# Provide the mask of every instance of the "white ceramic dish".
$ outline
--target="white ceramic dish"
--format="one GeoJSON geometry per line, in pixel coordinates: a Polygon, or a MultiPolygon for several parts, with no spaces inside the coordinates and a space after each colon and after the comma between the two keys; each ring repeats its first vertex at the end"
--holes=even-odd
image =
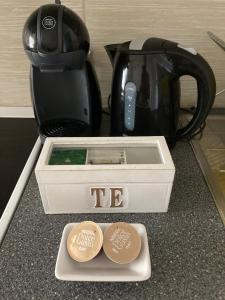
{"type": "MultiPolygon", "coordinates": [[[[102,250],[99,255],[91,261],[83,263],[76,262],[70,257],[67,251],[66,244],[67,238],[69,233],[73,227],[76,223],[69,223],[64,228],[60,245],[56,263],[55,271],[55,275],[57,279],[67,281],[103,281],[107,282],[113,281],[117,282],[128,281],[142,281],[146,280],[150,277],[151,273],[151,267],[149,250],[148,243],[147,233],[144,224],[132,224],[141,236],[142,242],[142,246],[141,251],[137,259],[131,263],[123,265],[117,264],[109,260],[105,255],[102,250]]],[[[109,223],[99,223],[99,224],[103,231],[111,224],[109,223]]]]}

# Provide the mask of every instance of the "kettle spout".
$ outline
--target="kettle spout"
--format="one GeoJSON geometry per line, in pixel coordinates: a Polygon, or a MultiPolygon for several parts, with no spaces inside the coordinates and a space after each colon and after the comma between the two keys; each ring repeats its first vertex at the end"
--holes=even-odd
{"type": "Polygon", "coordinates": [[[104,46],[105,49],[108,55],[112,65],[114,64],[114,59],[116,55],[117,49],[120,44],[112,44],[104,46]]]}

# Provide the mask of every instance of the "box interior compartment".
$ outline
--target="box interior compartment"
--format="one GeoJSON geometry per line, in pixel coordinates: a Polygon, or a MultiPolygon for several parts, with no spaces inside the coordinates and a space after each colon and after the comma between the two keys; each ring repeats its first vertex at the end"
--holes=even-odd
{"type": "Polygon", "coordinates": [[[162,164],[163,162],[161,157],[160,152],[157,146],[135,146],[117,147],[119,146],[101,147],[98,146],[94,147],[88,147],[84,148],[71,146],[54,146],[51,152],[48,162],[49,165],[95,165],[136,164],[162,164]]]}
{"type": "Polygon", "coordinates": [[[87,149],[73,148],[53,147],[48,163],[50,165],[83,165],[86,163],[87,149]]]}
{"type": "Polygon", "coordinates": [[[155,147],[149,147],[129,147],[125,148],[126,158],[127,164],[161,164],[163,163],[162,160],[158,147],[154,146],[155,147]]]}
{"type": "Polygon", "coordinates": [[[126,157],[125,150],[122,148],[115,148],[111,147],[113,148],[92,148],[88,149],[87,162],[87,164],[97,165],[98,164],[125,164],[126,162],[126,157]]]}

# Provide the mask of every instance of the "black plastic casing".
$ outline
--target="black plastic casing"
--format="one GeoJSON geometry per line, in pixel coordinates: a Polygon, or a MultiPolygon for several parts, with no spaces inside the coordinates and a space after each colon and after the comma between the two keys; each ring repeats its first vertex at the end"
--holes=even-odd
{"type": "Polygon", "coordinates": [[[35,116],[38,125],[40,136],[45,137],[68,136],[98,136],[101,123],[101,98],[99,86],[95,71],[88,58],[90,42],[89,35],[85,25],[78,15],[63,5],[50,4],[45,5],[34,11],[26,21],[23,32],[23,42],[24,48],[31,62],[30,81],[32,99],[35,116]]]}
{"type": "Polygon", "coordinates": [[[90,40],[88,32],[85,25],[78,15],[68,8],[62,5],[49,4],[41,7],[33,12],[26,22],[23,31],[23,42],[24,48],[32,64],[33,65],[43,70],[56,70],[60,71],[66,69],[82,68],[86,60],[90,45],[90,40]],[[43,26],[45,21],[52,22],[52,27],[46,28],[43,26]]]}
{"type": "Polygon", "coordinates": [[[216,90],[216,85],[214,75],[212,70],[206,61],[198,54],[193,54],[186,50],[179,47],[177,43],[157,38],[151,38],[145,41],[141,50],[129,50],[130,41],[122,44],[109,45],[105,47],[113,66],[113,76],[111,94],[111,136],[129,135],[136,136],[165,136],[170,147],[173,147],[178,139],[191,136],[202,124],[205,120],[213,104],[216,90]],[[189,75],[195,78],[197,82],[198,96],[195,113],[191,121],[183,128],[178,128],[178,122],[180,110],[180,77],[183,75],[189,75]],[[130,107],[126,105],[126,88],[134,86],[133,97],[130,107]],[[127,109],[130,109],[132,122],[130,127],[126,125],[126,118],[128,118],[127,109]]]}

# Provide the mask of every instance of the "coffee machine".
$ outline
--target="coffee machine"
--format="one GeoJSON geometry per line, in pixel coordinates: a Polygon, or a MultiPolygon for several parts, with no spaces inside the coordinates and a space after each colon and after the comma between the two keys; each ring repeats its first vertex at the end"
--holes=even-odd
{"type": "Polygon", "coordinates": [[[93,67],[90,61],[89,56],[90,41],[87,29],[81,18],[70,9],[62,5],[56,1],[56,3],[42,6],[33,12],[27,20],[23,30],[23,43],[25,51],[31,62],[30,79],[31,93],[34,111],[39,131],[41,137],[72,136],[93,136],[97,135],[100,128],[101,118],[101,100],[100,91],[97,78],[93,67]]]}

